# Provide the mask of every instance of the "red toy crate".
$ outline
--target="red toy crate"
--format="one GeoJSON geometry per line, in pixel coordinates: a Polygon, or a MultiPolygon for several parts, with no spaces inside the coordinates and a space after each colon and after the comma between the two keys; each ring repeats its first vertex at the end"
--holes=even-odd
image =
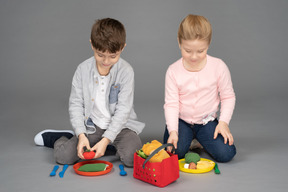
{"type": "MultiPolygon", "coordinates": [[[[175,181],[179,178],[179,170],[178,155],[173,154],[168,152],[170,156],[170,157],[165,159],[161,162],[152,163],[138,156],[136,152],[134,155],[134,170],[133,174],[134,178],[138,179],[156,186],[160,187],[164,187],[171,183],[175,181]]],[[[165,144],[160,147],[154,151],[149,157],[152,156],[158,152],[155,151],[159,151],[164,148],[168,146],[172,146],[169,144],[165,144]]]]}

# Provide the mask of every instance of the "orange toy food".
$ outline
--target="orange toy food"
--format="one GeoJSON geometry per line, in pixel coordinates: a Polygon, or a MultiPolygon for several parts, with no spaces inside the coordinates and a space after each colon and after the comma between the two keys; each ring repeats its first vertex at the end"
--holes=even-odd
{"type": "MultiPolygon", "coordinates": [[[[160,141],[154,140],[149,143],[143,145],[142,150],[148,157],[154,150],[155,150],[161,146],[163,145],[159,142],[160,141]]],[[[149,161],[150,162],[162,162],[162,160],[170,157],[170,155],[163,149],[160,151],[152,157],[149,161]]]]}

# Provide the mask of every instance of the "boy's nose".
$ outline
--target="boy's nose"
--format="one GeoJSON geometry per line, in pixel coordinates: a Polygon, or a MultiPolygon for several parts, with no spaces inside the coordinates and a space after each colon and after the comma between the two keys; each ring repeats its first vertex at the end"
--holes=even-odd
{"type": "Polygon", "coordinates": [[[109,61],[108,58],[104,58],[103,61],[104,64],[108,64],[109,61]]]}

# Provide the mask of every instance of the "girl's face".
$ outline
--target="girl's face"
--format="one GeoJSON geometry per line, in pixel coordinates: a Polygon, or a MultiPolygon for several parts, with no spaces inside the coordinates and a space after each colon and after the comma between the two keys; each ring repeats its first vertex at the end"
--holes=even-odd
{"type": "Polygon", "coordinates": [[[179,45],[184,62],[184,64],[190,67],[200,67],[205,62],[207,53],[209,46],[208,42],[204,40],[200,40],[196,39],[197,40],[182,40],[181,44],[179,44],[179,45]]]}

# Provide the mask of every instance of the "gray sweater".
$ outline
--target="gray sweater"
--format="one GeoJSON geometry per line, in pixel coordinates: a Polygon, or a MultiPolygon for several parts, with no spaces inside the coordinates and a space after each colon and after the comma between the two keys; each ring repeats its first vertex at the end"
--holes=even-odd
{"type": "MultiPolygon", "coordinates": [[[[102,136],[108,138],[112,143],[123,128],[128,128],[134,131],[138,134],[142,131],[145,125],[144,123],[137,121],[137,116],[133,108],[134,88],[134,73],[133,69],[128,62],[120,58],[118,62],[114,64],[110,71],[110,78],[109,85],[110,91],[107,91],[106,100],[106,106],[111,115],[111,122],[102,136]]],[[[94,96],[92,94],[99,85],[98,81],[96,64],[93,56],[79,65],[73,77],[71,92],[69,100],[69,108],[70,120],[75,133],[77,136],[82,133],[90,134],[95,133],[96,129],[93,124],[89,123],[91,121],[90,117],[94,102],[93,100],[94,96]]]]}

